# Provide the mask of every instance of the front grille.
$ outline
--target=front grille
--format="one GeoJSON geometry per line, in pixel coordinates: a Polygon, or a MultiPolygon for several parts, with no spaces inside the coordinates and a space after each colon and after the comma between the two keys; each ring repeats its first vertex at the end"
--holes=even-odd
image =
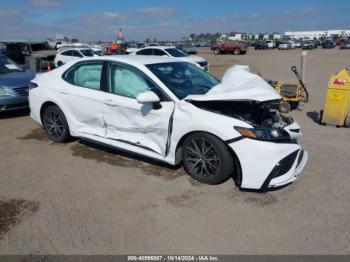
{"type": "Polygon", "coordinates": [[[298,86],[297,85],[285,84],[281,87],[280,95],[284,97],[295,97],[297,94],[297,90],[298,86]]]}
{"type": "Polygon", "coordinates": [[[198,63],[201,67],[205,67],[208,66],[208,62],[198,62],[198,63]]]}
{"type": "Polygon", "coordinates": [[[14,91],[19,95],[24,96],[28,96],[29,92],[29,88],[27,87],[17,87],[19,88],[14,88],[14,91]]]}

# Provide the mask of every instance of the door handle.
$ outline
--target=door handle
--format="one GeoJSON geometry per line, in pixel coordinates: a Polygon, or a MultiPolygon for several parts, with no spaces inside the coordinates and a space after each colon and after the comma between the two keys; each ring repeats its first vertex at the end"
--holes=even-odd
{"type": "Polygon", "coordinates": [[[118,104],[112,100],[105,100],[102,102],[106,105],[111,106],[117,106],[118,104]]]}

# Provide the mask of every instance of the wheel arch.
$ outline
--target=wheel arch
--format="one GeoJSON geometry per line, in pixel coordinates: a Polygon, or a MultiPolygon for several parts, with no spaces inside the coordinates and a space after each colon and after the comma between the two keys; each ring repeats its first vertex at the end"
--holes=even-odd
{"type": "Polygon", "coordinates": [[[59,105],[58,105],[55,103],[51,101],[47,101],[45,102],[41,105],[40,112],[40,117],[41,123],[43,119],[43,115],[46,109],[50,106],[56,106],[60,108],[59,105]]]}
{"type": "Polygon", "coordinates": [[[190,135],[197,133],[205,133],[211,135],[215,137],[225,144],[227,149],[234,161],[234,168],[235,166],[234,175],[233,179],[234,178],[236,185],[240,187],[242,179],[242,170],[240,161],[236,153],[235,152],[226,142],[216,135],[210,132],[201,130],[197,130],[186,133],[178,140],[175,150],[175,163],[179,165],[182,161],[182,146],[185,139],[190,135]]]}

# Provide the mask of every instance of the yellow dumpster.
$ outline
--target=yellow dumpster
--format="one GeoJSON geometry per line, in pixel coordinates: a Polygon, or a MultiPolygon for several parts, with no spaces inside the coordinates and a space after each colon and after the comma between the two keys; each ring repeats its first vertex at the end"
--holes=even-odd
{"type": "Polygon", "coordinates": [[[330,80],[328,84],[327,94],[323,112],[321,110],[320,120],[322,124],[334,125],[338,127],[343,126],[349,127],[350,123],[350,115],[349,111],[350,103],[350,76],[347,69],[344,69],[339,72],[333,75],[330,80]]]}

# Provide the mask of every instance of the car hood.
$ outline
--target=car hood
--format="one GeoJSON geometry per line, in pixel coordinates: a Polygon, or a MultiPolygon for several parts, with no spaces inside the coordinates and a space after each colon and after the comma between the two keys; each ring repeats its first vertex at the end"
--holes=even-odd
{"type": "Polygon", "coordinates": [[[35,77],[35,74],[34,74],[30,72],[13,72],[15,73],[1,74],[0,75],[0,86],[13,87],[24,87],[28,86],[30,81],[35,77]]]}
{"type": "Polygon", "coordinates": [[[185,100],[203,101],[229,101],[238,100],[242,101],[247,100],[252,100],[261,102],[281,99],[281,96],[277,93],[275,89],[268,84],[265,80],[258,75],[251,73],[248,66],[237,65],[230,68],[226,71],[224,75],[221,83],[215,86],[204,95],[190,95],[185,98],[185,100]]]}
{"type": "Polygon", "coordinates": [[[204,62],[207,61],[203,58],[199,56],[193,55],[188,55],[190,56],[176,58],[177,60],[189,62],[204,62]]]}

